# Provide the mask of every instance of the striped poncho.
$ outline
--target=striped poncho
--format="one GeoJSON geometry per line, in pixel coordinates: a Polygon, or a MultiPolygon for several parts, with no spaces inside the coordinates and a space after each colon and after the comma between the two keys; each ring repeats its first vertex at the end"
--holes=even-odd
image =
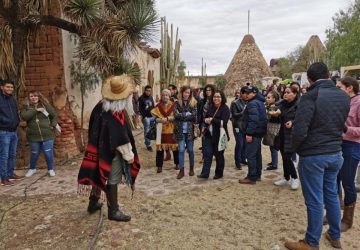
{"type": "Polygon", "coordinates": [[[157,133],[157,137],[156,150],[159,151],[167,150],[169,149],[173,151],[178,149],[178,145],[174,137],[174,104],[171,100],[166,104],[159,102],[151,111],[151,113],[154,117],[159,118],[168,118],[170,122],[162,124],[162,127],[161,134],[157,133]],[[161,136],[161,139],[159,140],[158,136],[161,136]]]}
{"type": "Polygon", "coordinates": [[[134,156],[134,162],[130,165],[126,164],[127,169],[124,169],[124,175],[126,183],[133,186],[138,173],[140,169],[140,163],[136,149],[135,142],[130,128],[126,121],[124,112],[118,113],[114,113],[110,111],[106,112],[102,111],[102,101],[96,105],[91,114],[89,126],[88,142],[78,176],[79,190],[89,190],[93,187],[98,188],[106,192],[105,186],[107,182],[110,173],[112,161],[114,159],[116,152],[116,148],[127,143],[131,143],[134,156]]]}

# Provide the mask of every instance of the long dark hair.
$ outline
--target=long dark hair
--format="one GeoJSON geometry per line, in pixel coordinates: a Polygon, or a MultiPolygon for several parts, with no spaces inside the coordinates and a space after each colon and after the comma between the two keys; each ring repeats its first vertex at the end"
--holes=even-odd
{"type": "Polygon", "coordinates": [[[354,93],[357,94],[358,94],[359,90],[359,84],[357,80],[351,77],[345,77],[338,80],[338,81],[345,86],[348,87],[352,86],[353,88],[354,93]]]}
{"type": "Polygon", "coordinates": [[[295,102],[298,100],[299,96],[299,91],[297,87],[293,85],[288,85],[285,89],[284,94],[287,88],[288,89],[293,93],[296,95],[294,100],[292,101],[295,102]]]}
{"type": "Polygon", "coordinates": [[[267,94],[270,94],[275,100],[275,102],[278,102],[280,100],[280,96],[278,92],[274,91],[271,91],[267,94]]]}
{"type": "MultiPolygon", "coordinates": [[[[226,104],[227,100],[225,95],[223,91],[219,90],[215,90],[214,93],[213,97],[215,94],[216,93],[220,93],[222,101],[221,100],[221,105],[222,105],[226,104]]],[[[213,106],[214,104],[213,99],[212,101],[213,106]]]]}
{"type": "Polygon", "coordinates": [[[206,93],[206,89],[209,88],[210,88],[212,93],[211,96],[211,98],[214,94],[216,89],[214,85],[212,84],[209,84],[205,85],[205,86],[203,90],[204,94],[204,100],[206,101],[207,98],[206,93]]]}

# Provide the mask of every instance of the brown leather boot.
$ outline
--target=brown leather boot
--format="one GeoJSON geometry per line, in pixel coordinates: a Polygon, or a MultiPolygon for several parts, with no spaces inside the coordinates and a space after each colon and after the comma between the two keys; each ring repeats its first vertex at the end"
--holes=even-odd
{"type": "Polygon", "coordinates": [[[345,232],[352,227],[353,223],[354,214],[355,206],[356,203],[353,203],[347,206],[344,206],[343,219],[342,217],[341,224],[341,232],[345,232]]]}
{"type": "Polygon", "coordinates": [[[330,242],[331,246],[338,249],[341,249],[341,244],[340,240],[333,240],[329,233],[328,234],[328,230],[325,234],[326,239],[330,242]]]}
{"type": "Polygon", "coordinates": [[[285,247],[291,250],[319,250],[319,247],[315,247],[310,245],[306,242],[303,240],[301,240],[297,242],[293,242],[287,241],[285,243],[285,247]]]}
{"type": "Polygon", "coordinates": [[[194,176],[194,168],[195,167],[191,166],[190,165],[189,176],[194,176]]]}
{"type": "Polygon", "coordinates": [[[106,189],[107,191],[106,193],[108,205],[108,219],[111,220],[126,222],[130,221],[131,220],[131,216],[125,214],[121,211],[119,209],[117,193],[118,195],[118,189],[117,185],[106,185],[106,189]]]}
{"type": "Polygon", "coordinates": [[[157,167],[157,173],[161,173],[162,171],[162,167],[157,167]]]}
{"type": "Polygon", "coordinates": [[[184,169],[180,169],[180,170],[177,176],[177,179],[180,179],[184,177],[184,169]]]}

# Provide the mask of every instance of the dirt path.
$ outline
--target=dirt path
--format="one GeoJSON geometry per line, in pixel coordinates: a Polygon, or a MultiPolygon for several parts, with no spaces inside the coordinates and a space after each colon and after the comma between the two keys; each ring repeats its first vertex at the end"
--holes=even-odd
{"type": "MultiPolygon", "coordinates": [[[[280,188],[273,185],[273,181],[282,175],[282,170],[268,172],[264,171],[262,181],[252,186],[237,184],[238,179],[245,176],[247,167],[240,171],[235,170],[233,158],[234,139],[230,140],[230,145],[225,154],[226,162],[224,178],[219,180],[199,180],[195,177],[185,176],[181,181],[175,178],[177,173],[172,162],[166,162],[162,174],[156,174],[155,165],[155,154],[144,150],[141,135],[136,138],[142,166],[137,182],[136,192],[132,200],[130,190],[124,186],[120,186],[120,202],[125,211],[132,215],[132,221],[128,223],[109,222],[106,217],[107,212],[104,208],[104,221],[94,249],[275,249],[284,249],[283,244],[285,239],[299,240],[303,237],[306,225],[306,212],[301,191],[293,191],[286,187],[280,188]]],[[[0,204],[1,214],[12,206],[24,200],[24,189],[39,178],[36,183],[27,188],[27,199],[6,213],[0,226],[0,249],[86,249],[93,237],[98,221],[99,213],[90,216],[86,213],[87,199],[76,195],[77,186],[76,181],[80,157],[57,167],[56,177],[51,178],[46,176],[40,179],[46,172],[42,170],[32,177],[19,182],[11,188],[0,187],[0,204]]],[[[354,228],[341,236],[344,249],[359,249],[359,231],[360,211],[356,210],[354,228]]],[[[198,140],[195,145],[196,151],[196,175],[201,170],[198,140]]],[[[269,149],[263,147],[263,165],[270,161],[269,149]]],[[[326,240],[322,238],[321,249],[331,249],[326,240]]]]}

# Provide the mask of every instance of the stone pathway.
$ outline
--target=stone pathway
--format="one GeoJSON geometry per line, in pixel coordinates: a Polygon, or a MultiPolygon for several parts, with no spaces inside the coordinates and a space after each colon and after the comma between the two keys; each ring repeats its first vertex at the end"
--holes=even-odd
{"type": "MultiPolygon", "coordinates": [[[[234,165],[233,156],[234,140],[230,140],[229,147],[225,153],[226,164],[223,179],[213,180],[215,165],[215,159],[213,162],[210,176],[208,180],[198,179],[196,175],[200,173],[202,165],[199,162],[201,157],[199,149],[200,145],[199,139],[195,143],[195,162],[197,163],[195,169],[195,176],[190,177],[188,174],[188,160],[186,160],[185,165],[186,176],[180,180],[175,179],[178,171],[173,169],[174,165],[172,161],[164,162],[163,172],[159,174],[156,173],[155,160],[155,152],[148,152],[142,145],[142,134],[137,132],[136,141],[142,166],[136,182],[136,192],[142,192],[148,196],[161,196],[173,193],[179,192],[185,189],[195,189],[202,188],[213,185],[217,185],[221,188],[231,182],[233,183],[246,176],[247,170],[246,166],[241,170],[235,170],[234,165]]],[[[81,161],[81,155],[66,164],[56,168],[56,177],[48,177],[46,169],[40,169],[31,177],[16,182],[14,186],[8,187],[0,186],[0,195],[23,196],[25,187],[31,186],[27,190],[27,195],[62,194],[76,195],[77,189],[77,181],[78,167],[81,161]]],[[[258,182],[257,186],[268,184],[281,177],[282,173],[282,168],[275,171],[263,171],[262,182],[258,182]]],[[[269,149],[263,146],[263,167],[269,160],[269,149]]],[[[26,170],[17,170],[17,174],[25,174],[26,170]]]]}

